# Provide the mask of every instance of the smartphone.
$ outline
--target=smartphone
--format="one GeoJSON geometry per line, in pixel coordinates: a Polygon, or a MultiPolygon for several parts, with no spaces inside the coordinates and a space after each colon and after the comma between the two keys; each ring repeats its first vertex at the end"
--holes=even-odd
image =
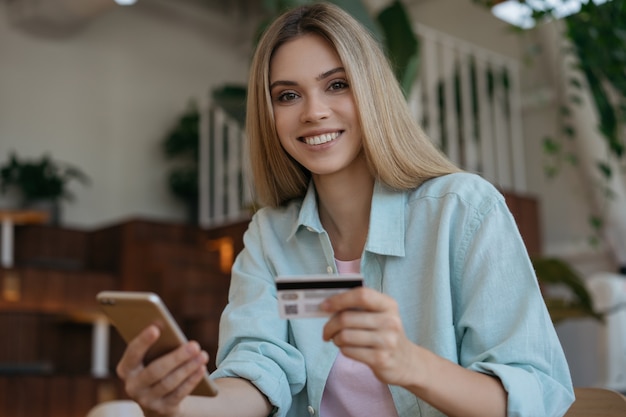
{"type": "MultiPolygon", "coordinates": [[[[159,327],[161,333],[159,338],[148,351],[145,358],[147,363],[187,342],[187,339],[163,302],[157,294],[149,292],[115,291],[101,291],[96,297],[100,307],[127,344],[149,325],[154,324],[159,327]]],[[[203,396],[217,396],[217,387],[214,381],[210,379],[208,370],[204,377],[191,394],[203,396]]]]}

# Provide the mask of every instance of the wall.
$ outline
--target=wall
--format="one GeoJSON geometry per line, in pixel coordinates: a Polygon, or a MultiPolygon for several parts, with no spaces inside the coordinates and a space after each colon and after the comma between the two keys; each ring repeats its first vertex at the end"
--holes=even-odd
{"type": "Polygon", "coordinates": [[[411,14],[416,21],[432,28],[503,55],[514,58],[519,58],[522,46],[519,36],[509,30],[506,24],[492,16],[487,9],[476,5],[470,0],[422,0],[413,2],[409,10],[411,14]]]}
{"type": "MultiPolygon", "coordinates": [[[[129,8],[118,7],[96,18],[80,32],[70,37],[37,37],[12,27],[4,14],[0,12],[0,160],[3,164],[12,150],[21,156],[35,158],[47,152],[57,159],[76,164],[85,170],[92,179],[91,186],[72,185],[77,200],[64,205],[64,219],[68,225],[92,226],[136,215],[175,220],[185,218],[184,207],[170,195],[166,187],[167,164],[160,148],[164,136],[192,97],[200,98],[214,86],[227,82],[243,82],[247,76],[248,42],[248,23],[162,1],[152,0],[129,8]]],[[[0,203],[0,207],[11,204],[6,197],[0,203]]]]}

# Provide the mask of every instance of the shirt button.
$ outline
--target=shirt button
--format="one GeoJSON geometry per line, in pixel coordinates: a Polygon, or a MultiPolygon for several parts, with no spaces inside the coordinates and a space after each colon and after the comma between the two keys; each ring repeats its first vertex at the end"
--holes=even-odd
{"type": "Polygon", "coordinates": [[[307,408],[308,413],[312,416],[315,414],[315,410],[310,404],[307,408]]]}
{"type": "Polygon", "coordinates": [[[327,273],[329,274],[333,274],[334,270],[332,266],[328,266],[327,269],[327,273]]]}
{"type": "Polygon", "coordinates": [[[312,227],[308,226],[307,229],[309,232],[313,232],[314,230],[312,227]]]}

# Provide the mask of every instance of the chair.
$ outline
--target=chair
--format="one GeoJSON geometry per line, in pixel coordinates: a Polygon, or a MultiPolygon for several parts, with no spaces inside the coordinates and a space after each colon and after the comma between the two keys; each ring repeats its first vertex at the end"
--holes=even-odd
{"type": "Polygon", "coordinates": [[[131,400],[112,400],[103,402],[93,407],[89,412],[86,417],[144,417],[144,414],[138,404],[131,400]]]}
{"type": "Polygon", "coordinates": [[[616,391],[600,388],[574,388],[576,399],[564,417],[622,417],[626,416],[626,396],[623,395],[616,391]]]}

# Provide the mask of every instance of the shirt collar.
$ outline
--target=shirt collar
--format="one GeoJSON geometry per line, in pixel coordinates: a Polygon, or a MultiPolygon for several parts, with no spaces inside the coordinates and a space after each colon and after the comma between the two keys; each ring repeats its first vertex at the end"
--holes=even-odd
{"type": "MultiPolygon", "coordinates": [[[[365,250],[383,255],[404,256],[405,252],[404,244],[405,238],[405,212],[407,193],[395,191],[376,181],[373,193],[368,236],[365,250]]],[[[302,201],[298,217],[287,240],[291,239],[302,226],[311,231],[319,233],[324,232],[318,213],[315,187],[311,180],[306,195],[302,201]]]]}
{"type": "Polygon", "coordinates": [[[368,237],[365,248],[368,251],[384,255],[397,256],[405,256],[405,213],[407,193],[390,189],[386,186],[378,181],[376,181],[373,194],[368,237]]]}

